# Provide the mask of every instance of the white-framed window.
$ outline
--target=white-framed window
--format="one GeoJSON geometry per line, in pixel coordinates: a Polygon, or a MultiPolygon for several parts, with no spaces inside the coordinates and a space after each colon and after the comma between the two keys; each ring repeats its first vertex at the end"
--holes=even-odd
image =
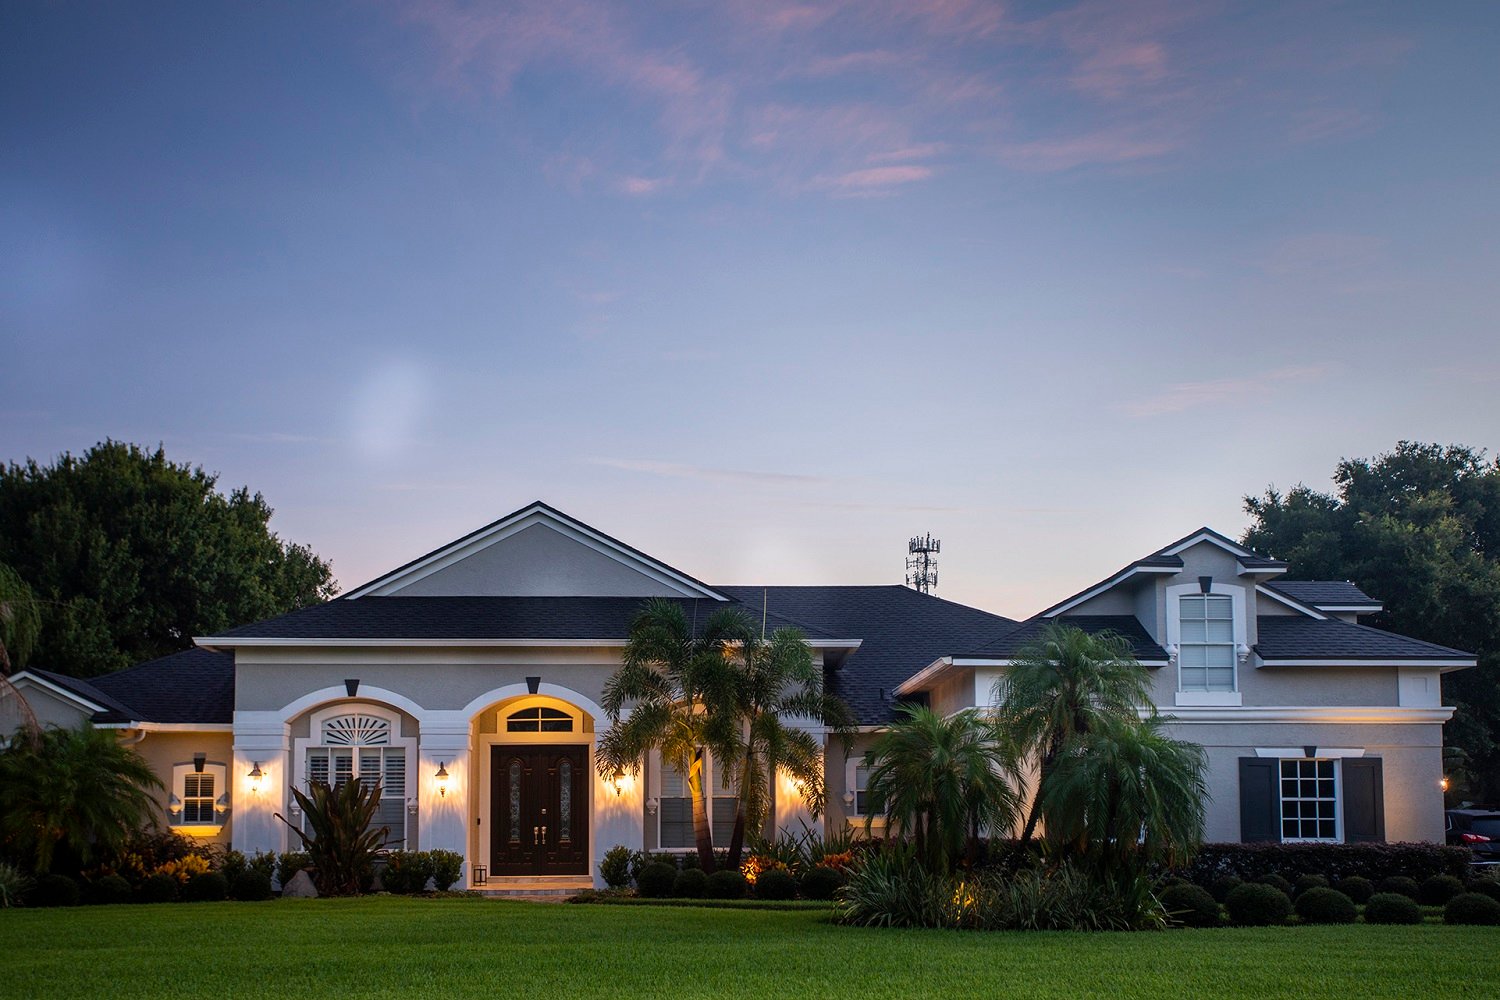
{"type": "Polygon", "coordinates": [[[1179,659],[1180,688],[1186,691],[1233,692],[1236,688],[1236,652],[1234,607],[1230,595],[1200,594],[1179,597],[1179,622],[1180,626],[1179,659]]]}
{"type": "Polygon", "coordinates": [[[1340,842],[1338,804],[1338,760],[1323,758],[1282,758],[1280,763],[1281,838],[1283,842],[1340,842]]]}
{"type": "Polygon", "coordinates": [[[855,764],[853,789],[854,797],[854,814],[860,816],[868,815],[868,784],[871,767],[864,763],[855,764]]]}
{"type": "MultiPolygon", "coordinates": [[[[690,850],[696,847],[693,825],[691,793],[686,776],[663,760],[659,766],[659,791],[657,797],[658,845],[661,850],[690,850]]],[[[727,847],[732,836],[737,807],[737,797],[729,790],[717,786],[712,779],[712,757],[705,754],[703,780],[714,845],[718,848],[727,847]]]]}
{"type": "Polygon", "coordinates": [[[229,804],[227,779],[228,769],[226,764],[201,760],[174,764],[168,803],[168,818],[170,827],[199,828],[199,832],[213,832],[222,827],[229,804]]]}
{"type": "Polygon", "coordinates": [[[302,760],[301,773],[303,789],[320,780],[336,789],[356,777],[367,784],[379,784],[380,802],[372,822],[373,827],[388,827],[391,847],[403,845],[407,836],[408,775],[414,764],[415,739],[402,735],[399,714],[369,706],[343,706],[316,713],[310,721],[310,739],[297,741],[302,760]]]}

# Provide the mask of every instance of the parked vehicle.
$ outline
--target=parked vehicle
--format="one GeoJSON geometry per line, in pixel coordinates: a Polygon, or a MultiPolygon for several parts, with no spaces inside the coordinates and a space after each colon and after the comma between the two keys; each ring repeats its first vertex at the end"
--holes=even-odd
{"type": "Polygon", "coordinates": [[[1474,852],[1474,864],[1500,864],[1500,811],[1479,809],[1453,809],[1446,812],[1446,839],[1448,844],[1467,847],[1474,852]]]}

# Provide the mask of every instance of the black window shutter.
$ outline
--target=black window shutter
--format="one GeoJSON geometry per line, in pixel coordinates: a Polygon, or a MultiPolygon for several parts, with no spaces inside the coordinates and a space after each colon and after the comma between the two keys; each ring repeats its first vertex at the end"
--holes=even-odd
{"type": "Polygon", "coordinates": [[[1382,759],[1378,757],[1347,758],[1342,761],[1344,823],[1344,838],[1346,843],[1369,842],[1383,842],[1385,838],[1384,820],[1382,759]]]}
{"type": "Polygon", "coordinates": [[[1239,759],[1239,778],[1241,842],[1250,843],[1280,840],[1279,820],[1280,804],[1278,773],[1279,761],[1271,758],[1244,757],[1239,759]]]}

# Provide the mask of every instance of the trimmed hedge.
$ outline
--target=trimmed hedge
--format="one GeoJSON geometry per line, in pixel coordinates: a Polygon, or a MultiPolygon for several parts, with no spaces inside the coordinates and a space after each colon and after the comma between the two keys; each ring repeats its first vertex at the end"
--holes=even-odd
{"type": "Polygon", "coordinates": [[[1357,918],[1357,910],[1355,904],[1349,897],[1335,889],[1324,887],[1314,887],[1304,890],[1298,897],[1295,904],[1296,913],[1307,924],[1339,924],[1354,923],[1357,918]]]}
{"type": "Polygon", "coordinates": [[[1206,887],[1211,896],[1219,903],[1223,903],[1231,891],[1244,882],[1239,877],[1231,875],[1222,875],[1213,879],[1206,887]]]}
{"type": "Polygon", "coordinates": [[[744,876],[739,871],[725,869],[717,871],[708,876],[705,894],[707,898],[718,899],[740,899],[745,897],[747,888],[747,882],[744,876]]]}
{"type": "Polygon", "coordinates": [[[1477,893],[1462,893],[1449,900],[1444,910],[1444,923],[1451,924],[1500,926],[1500,903],[1488,896],[1477,893]]]}
{"type": "Polygon", "coordinates": [[[191,877],[182,889],[182,899],[187,902],[214,902],[226,900],[229,888],[227,879],[220,872],[210,872],[191,877]]]}
{"type": "Polygon", "coordinates": [[[1304,874],[1297,877],[1294,883],[1294,898],[1311,889],[1320,888],[1330,888],[1330,881],[1326,876],[1315,874],[1304,874]]]}
{"type": "Polygon", "coordinates": [[[1500,879],[1486,878],[1478,878],[1469,886],[1468,891],[1483,894],[1500,902],[1500,879]]]}
{"type": "Polygon", "coordinates": [[[1377,892],[1384,893],[1397,893],[1416,901],[1420,887],[1415,879],[1407,876],[1396,875],[1383,878],[1376,886],[1377,892]]]}
{"type": "Polygon", "coordinates": [[[1349,876],[1338,881],[1333,887],[1350,897],[1356,904],[1366,904],[1375,893],[1375,887],[1371,881],[1361,876],[1349,876]]]}
{"type": "Polygon", "coordinates": [[[27,896],[27,905],[34,907],[71,907],[79,904],[81,894],[78,883],[69,877],[58,874],[47,874],[38,877],[27,896]]]}
{"type": "Polygon", "coordinates": [[[648,864],[638,872],[636,879],[639,895],[648,898],[668,898],[673,891],[678,872],[674,866],[661,862],[653,862],[648,864]]]}
{"type": "Polygon", "coordinates": [[[755,884],[755,894],[758,899],[767,900],[787,900],[795,898],[797,891],[797,882],[790,873],[779,869],[771,869],[760,873],[755,884]]]}
{"type": "Polygon", "coordinates": [[[1420,879],[1439,874],[1465,877],[1473,856],[1466,848],[1425,843],[1351,844],[1243,844],[1219,843],[1204,845],[1191,864],[1177,872],[1197,884],[1209,887],[1216,877],[1232,875],[1247,881],[1257,881],[1270,874],[1292,872],[1321,875],[1333,882],[1355,874],[1375,882],[1392,875],[1402,875],[1420,879]]]}
{"type": "Polygon", "coordinates": [[[1292,902],[1282,890],[1271,885],[1256,882],[1242,884],[1229,893],[1225,904],[1232,922],[1244,926],[1266,926],[1284,923],[1293,911],[1292,902]]]}
{"type": "Polygon", "coordinates": [[[138,887],[136,896],[139,901],[146,903],[163,903],[176,901],[179,894],[179,884],[172,876],[162,873],[150,875],[138,887]]]}
{"type": "Polygon", "coordinates": [[[230,894],[233,899],[241,901],[262,901],[271,899],[273,895],[272,882],[270,876],[264,872],[252,868],[242,872],[234,878],[230,886],[230,894]]]}
{"type": "Polygon", "coordinates": [[[1365,906],[1364,917],[1366,923],[1375,924],[1420,924],[1423,919],[1422,912],[1414,900],[1407,896],[1399,893],[1376,893],[1370,897],[1365,906]]]}
{"type": "Polygon", "coordinates": [[[683,870],[676,875],[671,896],[679,898],[700,899],[704,897],[707,887],[708,875],[699,868],[690,868],[683,870]]]}
{"type": "Polygon", "coordinates": [[[1214,927],[1223,924],[1219,904],[1207,890],[1191,884],[1182,884],[1169,887],[1160,894],[1160,902],[1170,918],[1187,927],[1214,927]]]}
{"type": "Polygon", "coordinates": [[[847,880],[841,872],[830,867],[820,865],[812,868],[804,876],[801,883],[801,892],[805,899],[826,901],[833,899],[837,890],[843,886],[847,880]]]}
{"type": "Polygon", "coordinates": [[[93,882],[88,895],[90,902],[103,905],[127,903],[132,900],[133,890],[128,881],[119,875],[112,874],[101,877],[93,882]]]}
{"type": "Polygon", "coordinates": [[[1285,894],[1290,898],[1294,896],[1296,892],[1296,888],[1289,880],[1278,874],[1273,873],[1264,876],[1253,881],[1263,884],[1273,886],[1285,894]]]}
{"type": "Polygon", "coordinates": [[[1464,882],[1455,876],[1443,875],[1436,875],[1423,880],[1418,887],[1418,902],[1424,905],[1441,906],[1465,891],[1464,882]]]}

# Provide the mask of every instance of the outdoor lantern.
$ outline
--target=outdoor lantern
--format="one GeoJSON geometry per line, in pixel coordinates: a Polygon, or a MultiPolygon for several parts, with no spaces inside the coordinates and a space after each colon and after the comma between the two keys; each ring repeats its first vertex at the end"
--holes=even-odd
{"type": "Polygon", "coordinates": [[[623,786],[625,779],[625,775],[621,767],[617,767],[610,778],[617,797],[621,796],[623,791],[623,786]]]}
{"type": "Polygon", "coordinates": [[[1450,790],[1451,784],[1449,777],[1445,775],[1440,780],[1440,787],[1442,791],[1446,793],[1450,790]]]}
{"type": "Polygon", "coordinates": [[[263,777],[264,776],[258,761],[255,761],[251,770],[248,775],[250,782],[250,787],[253,792],[258,792],[261,788],[263,777]]]}
{"type": "Polygon", "coordinates": [[[438,789],[440,796],[445,796],[449,773],[446,771],[445,762],[440,762],[440,766],[435,775],[438,789]]]}

